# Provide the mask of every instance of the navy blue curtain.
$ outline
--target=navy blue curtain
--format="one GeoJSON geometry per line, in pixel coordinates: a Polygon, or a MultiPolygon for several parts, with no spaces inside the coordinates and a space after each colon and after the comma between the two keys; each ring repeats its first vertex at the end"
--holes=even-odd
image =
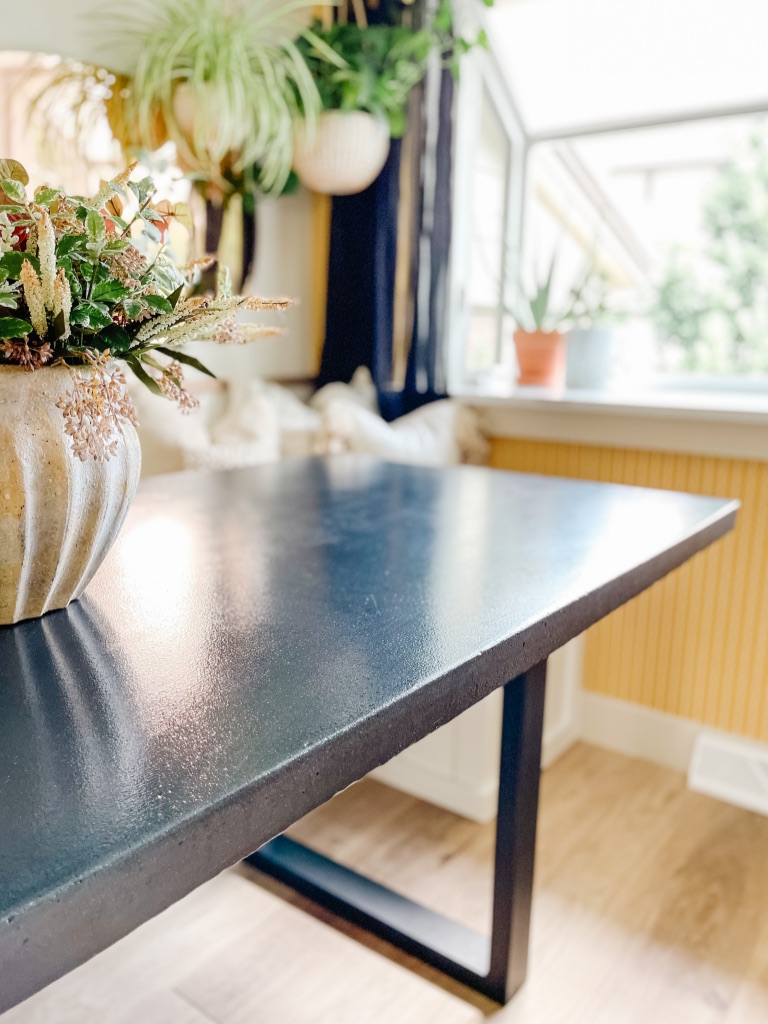
{"type": "Polygon", "coordinates": [[[449,72],[437,68],[420,88],[408,130],[414,133],[415,145],[410,149],[417,166],[411,169],[419,187],[412,229],[410,297],[414,312],[405,389],[395,391],[391,388],[398,217],[402,148],[398,140],[393,140],[389,158],[379,178],[368,189],[358,195],[334,198],[332,210],[326,333],[318,386],[333,381],[348,382],[357,366],[368,365],[378,390],[382,414],[390,420],[446,393],[444,350],[447,335],[448,273],[451,233],[452,145],[453,80],[449,72]]]}
{"type": "Polygon", "coordinates": [[[421,165],[421,186],[419,208],[419,226],[413,279],[414,309],[413,333],[404,392],[402,396],[402,413],[446,395],[446,369],[445,350],[448,330],[449,284],[448,276],[451,241],[451,218],[454,79],[448,70],[442,70],[436,82],[427,82],[422,97],[423,109],[419,152],[421,165]]]}
{"type": "Polygon", "coordinates": [[[358,365],[368,366],[378,387],[387,386],[391,376],[400,164],[401,140],[392,140],[389,156],[381,173],[374,183],[361,193],[333,198],[332,207],[325,340],[317,386],[334,381],[348,382],[358,365]]]}

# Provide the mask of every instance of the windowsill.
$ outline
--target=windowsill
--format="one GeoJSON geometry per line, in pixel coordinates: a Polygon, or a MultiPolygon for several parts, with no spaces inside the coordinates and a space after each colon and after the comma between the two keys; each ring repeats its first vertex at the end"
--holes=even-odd
{"type": "Polygon", "coordinates": [[[509,407],[519,409],[545,409],[550,412],[579,410],[616,415],[667,415],[692,419],[722,420],[768,424],[768,393],[726,390],[720,391],[656,389],[635,393],[607,390],[565,389],[555,390],[537,387],[518,387],[508,392],[492,395],[476,393],[468,388],[456,396],[475,406],[490,407],[509,407]]]}
{"type": "Polygon", "coordinates": [[[649,389],[639,393],[574,389],[550,390],[542,388],[522,387],[493,395],[474,393],[468,388],[455,395],[478,412],[484,431],[491,437],[519,437],[559,442],[682,452],[768,460],[768,393],[755,391],[716,391],[649,389]]]}

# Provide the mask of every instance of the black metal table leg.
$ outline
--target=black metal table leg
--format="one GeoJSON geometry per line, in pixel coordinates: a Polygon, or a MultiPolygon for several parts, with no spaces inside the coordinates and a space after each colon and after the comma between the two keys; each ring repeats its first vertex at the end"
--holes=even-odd
{"type": "Polygon", "coordinates": [[[492,929],[490,939],[381,885],[285,836],[277,837],[246,859],[248,863],[325,907],[498,1002],[505,1003],[513,996],[526,977],[533,880],[545,687],[546,661],[504,686],[500,772],[493,894],[492,929]]]}
{"type": "Polygon", "coordinates": [[[504,686],[504,698],[495,861],[490,959],[486,993],[501,1003],[508,1002],[526,978],[538,808],[546,671],[546,662],[541,662],[523,676],[504,686]]]}

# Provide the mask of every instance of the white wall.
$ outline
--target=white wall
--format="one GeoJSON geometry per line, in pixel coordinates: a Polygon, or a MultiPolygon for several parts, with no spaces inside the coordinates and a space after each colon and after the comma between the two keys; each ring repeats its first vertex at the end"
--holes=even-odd
{"type": "MultiPolygon", "coordinates": [[[[106,64],[114,70],[125,71],[130,63],[132,52],[126,33],[121,31],[121,19],[116,7],[108,16],[105,5],[100,5],[92,0],[0,0],[0,23],[2,30],[1,49],[49,53],[72,57],[91,63],[106,64]]],[[[130,3],[125,10],[130,11],[130,3]]]]}
{"type": "Polygon", "coordinates": [[[269,297],[286,296],[296,300],[296,305],[284,314],[258,314],[259,322],[274,323],[286,329],[286,334],[276,338],[260,340],[246,346],[189,346],[219,377],[229,379],[244,374],[276,378],[310,377],[315,373],[313,310],[312,303],[313,251],[312,195],[303,189],[295,195],[260,201],[257,210],[257,230],[256,259],[253,272],[245,289],[251,293],[269,297]]]}

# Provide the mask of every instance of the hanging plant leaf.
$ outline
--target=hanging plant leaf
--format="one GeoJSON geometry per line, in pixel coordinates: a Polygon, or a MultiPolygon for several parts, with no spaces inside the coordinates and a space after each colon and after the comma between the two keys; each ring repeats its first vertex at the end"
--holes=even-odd
{"type": "Polygon", "coordinates": [[[117,355],[123,355],[129,350],[131,343],[131,338],[127,331],[115,323],[101,331],[98,337],[105,342],[104,347],[109,349],[112,354],[117,355]]]}
{"type": "Polygon", "coordinates": [[[0,267],[7,272],[8,277],[19,279],[23,262],[27,259],[39,275],[40,271],[39,258],[28,253],[22,253],[13,251],[3,254],[0,258],[0,267]]]}
{"type": "Polygon", "coordinates": [[[197,359],[177,350],[162,346],[158,346],[157,351],[174,359],[183,364],[190,366],[199,371],[215,379],[215,374],[197,359]]]}
{"type": "Polygon", "coordinates": [[[152,309],[162,313],[170,313],[173,311],[173,307],[168,299],[157,295],[145,295],[143,301],[152,309]]]}
{"type": "Polygon", "coordinates": [[[92,294],[92,298],[97,301],[117,303],[131,294],[131,289],[121,284],[120,282],[113,279],[108,279],[96,285],[92,294]]]}
{"type": "Polygon", "coordinates": [[[26,205],[27,200],[26,191],[23,185],[14,179],[9,178],[0,179],[0,190],[10,199],[17,203],[26,205]]]}
{"type": "Polygon", "coordinates": [[[125,353],[124,358],[138,379],[153,393],[161,397],[165,397],[158,383],[147,372],[141,365],[137,357],[129,353],[125,353]]]}
{"type": "Polygon", "coordinates": [[[89,210],[86,215],[85,221],[88,238],[91,243],[101,243],[105,241],[106,237],[106,227],[102,215],[94,210],[89,210]]]}
{"type": "Polygon", "coordinates": [[[27,321],[20,318],[12,317],[0,317],[0,338],[5,339],[20,339],[28,336],[33,330],[32,325],[27,321]]]}
{"type": "Polygon", "coordinates": [[[88,329],[97,329],[106,327],[112,325],[112,320],[105,306],[89,300],[86,300],[81,302],[73,308],[70,318],[72,324],[76,324],[88,329]]]}
{"type": "Polygon", "coordinates": [[[140,316],[144,309],[143,303],[139,300],[126,298],[122,303],[125,313],[129,320],[133,320],[140,316]]]}
{"type": "Polygon", "coordinates": [[[162,235],[160,231],[151,220],[145,220],[144,227],[144,233],[151,239],[156,242],[162,241],[162,235]]]}
{"type": "Polygon", "coordinates": [[[65,235],[58,242],[56,251],[59,258],[69,253],[78,246],[81,240],[81,237],[77,235],[65,235]]]}
{"type": "Polygon", "coordinates": [[[63,311],[60,311],[54,319],[52,329],[52,334],[54,341],[62,337],[66,328],[66,320],[63,311]]]}
{"type": "Polygon", "coordinates": [[[25,186],[29,183],[29,176],[23,165],[18,161],[11,159],[0,159],[0,179],[10,179],[19,182],[25,186]]]}
{"type": "Polygon", "coordinates": [[[193,223],[191,212],[189,206],[183,202],[176,202],[172,208],[172,215],[175,220],[189,231],[192,231],[193,223]]]}
{"type": "Polygon", "coordinates": [[[58,199],[59,199],[61,194],[55,189],[49,188],[40,188],[36,190],[34,198],[36,203],[40,205],[49,205],[58,199]]]}

